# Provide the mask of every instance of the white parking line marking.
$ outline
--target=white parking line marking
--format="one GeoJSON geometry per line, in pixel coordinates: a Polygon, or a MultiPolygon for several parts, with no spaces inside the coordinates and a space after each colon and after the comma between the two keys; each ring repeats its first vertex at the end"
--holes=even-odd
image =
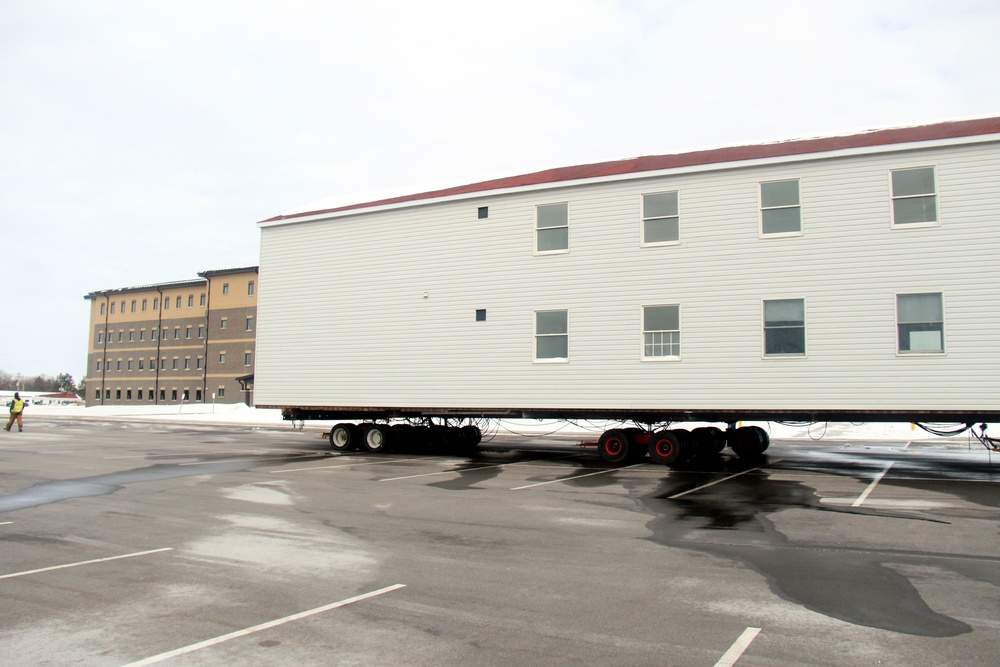
{"type": "Polygon", "coordinates": [[[4,522],[0,522],[0,525],[7,525],[15,523],[12,521],[6,521],[4,522]]]}
{"type": "Polygon", "coordinates": [[[713,667],[732,667],[746,650],[757,635],[761,630],[760,628],[748,627],[713,667]]]}
{"type": "Polygon", "coordinates": [[[189,653],[233,639],[241,637],[313,615],[388,593],[405,587],[405,584],[395,584],[390,586],[309,610],[267,622],[200,642],[124,665],[123,667],[140,667],[153,664],[181,655],[189,653]]]}
{"type": "Polygon", "coordinates": [[[852,504],[852,507],[858,507],[862,505],[870,493],[874,490],[875,486],[879,483],[892,466],[894,462],[890,462],[881,473],[879,473],[862,493],[852,504]]]}
{"type": "Polygon", "coordinates": [[[271,473],[281,473],[330,469],[356,467],[374,465],[382,465],[392,463],[421,460],[416,458],[410,458],[408,459],[388,459],[368,462],[365,458],[360,460],[365,462],[340,464],[336,465],[318,466],[307,468],[290,469],[272,470],[271,473]]]}
{"type": "Polygon", "coordinates": [[[616,472],[643,465],[645,463],[639,463],[617,468],[601,470],[597,472],[580,475],[526,485],[509,489],[512,491],[521,490],[545,485],[571,481],[582,478],[592,476],[616,472]]]}
{"type": "Polygon", "coordinates": [[[17,577],[44,572],[85,565],[110,561],[170,551],[174,548],[161,548],[159,549],[151,550],[109,557],[78,562],[13,573],[0,575],[0,579],[4,579],[17,577]]]}
{"type": "Polygon", "coordinates": [[[713,486],[734,478],[762,468],[777,462],[780,460],[775,460],[769,462],[769,463],[734,474],[689,490],[668,496],[668,499],[675,499],[703,489],[713,486]]]}

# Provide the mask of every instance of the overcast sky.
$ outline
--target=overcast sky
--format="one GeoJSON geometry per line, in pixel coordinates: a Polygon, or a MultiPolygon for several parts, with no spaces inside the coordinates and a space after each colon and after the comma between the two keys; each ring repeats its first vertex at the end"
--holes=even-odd
{"type": "Polygon", "coordinates": [[[258,264],[258,221],[319,200],[365,201],[372,192],[402,193],[555,167],[629,157],[1000,114],[1000,2],[993,0],[672,1],[668,0],[338,1],[274,0],[0,0],[0,371],[85,376],[90,291],[196,278],[199,271],[258,264]]]}

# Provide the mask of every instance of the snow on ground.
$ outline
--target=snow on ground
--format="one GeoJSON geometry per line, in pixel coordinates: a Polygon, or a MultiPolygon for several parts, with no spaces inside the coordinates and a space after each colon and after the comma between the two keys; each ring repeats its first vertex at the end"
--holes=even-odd
{"type": "MultiPolygon", "coordinates": [[[[25,410],[25,421],[30,424],[31,417],[45,418],[153,422],[169,422],[189,424],[208,424],[271,428],[295,428],[301,425],[282,420],[280,410],[251,408],[243,404],[182,404],[177,405],[121,406],[31,406],[25,410]]],[[[791,425],[768,422],[745,422],[759,425],[768,431],[772,438],[784,439],[839,440],[879,440],[908,441],[938,438],[911,423],[857,423],[837,422],[791,425]]],[[[615,422],[596,421],[515,420],[490,420],[491,425],[487,430],[535,437],[547,435],[597,438],[603,430],[614,426],[615,422]]],[[[334,422],[311,421],[304,424],[307,429],[328,429],[334,422]]],[[[987,432],[1000,437],[1000,426],[992,425],[987,432]]],[[[690,423],[676,426],[689,429],[708,424],[690,423]]],[[[941,430],[951,430],[947,425],[937,425],[941,430]]]]}

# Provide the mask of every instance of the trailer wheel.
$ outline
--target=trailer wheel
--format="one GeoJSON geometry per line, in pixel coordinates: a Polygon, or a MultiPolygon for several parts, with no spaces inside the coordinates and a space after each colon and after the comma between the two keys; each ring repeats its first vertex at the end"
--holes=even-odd
{"type": "Polygon", "coordinates": [[[729,446],[738,457],[750,457],[759,455],[768,447],[768,438],[766,433],[762,428],[751,426],[737,428],[729,433],[729,446]]]}
{"type": "Polygon", "coordinates": [[[340,423],[330,430],[329,439],[332,450],[340,452],[350,450],[357,433],[357,428],[354,424],[340,423]]]}
{"type": "Polygon", "coordinates": [[[761,427],[757,426],[750,426],[749,428],[756,430],[758,433],[763,445],[758,453],[762,453],[768,449],[770,442],[770,437],[767,431],[761,427]]]}
{"type": "Polygon", "coordinates": [[[648,446],[650,457],[654,462],[666,465],[670,465],[679,461],[682,456],[684,448],[681,439],[675,431],[665,430],[654,434],[648,446]]]}
{"type": "Polygon", "coordinates": [[[608,463],[621,463],[628,457],[631,445],[630,440],[624,430],[616,429],[611,429],[603,433],[600,438],[598,444],[598,450],[602,460],[608,463]]]}
{"type": "Polygon", "coordinates": [[[725,447],[726,441],[722,430],[716,427],[700,427],[694,429],[691,433],[693,446],[696,455],[712,456],[721,452],[725,447]]]}
{"type": "Polygon", "coordinates": [[[482,433],[478,426],[470,424],[461,427],[460,432],[463,439],[463,445],[466,445],[471,448],[477,447],[482,442],[482,433]]]}
{"type": "Polygon", "coordinates": [[[392,431],[390,426],[378,424],[371,424],[367,430],[364,437],[364,447],[368,452],[375,453],[386,451],[391,440],[392,431]]]}

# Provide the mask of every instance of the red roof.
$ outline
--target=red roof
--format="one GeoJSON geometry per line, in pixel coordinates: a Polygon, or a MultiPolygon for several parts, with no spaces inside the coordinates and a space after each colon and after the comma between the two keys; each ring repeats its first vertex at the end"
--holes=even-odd
{"type": "Polygon", "coordinates": [[[77,394],[69,392],[61,392],[57,393],[42,394],[38,396],[41,398],[52,398],[69,399],[73,399],[80,400],[80,398],[77,394]]]}
{"type": "Polygon", "coordinates": [[[275,216],[264,221],[269,222],[358,209],[495,190],[602,177],[711,164],[825,152],[838,150],[957,138],[1000,133],[1000,116],[981,119],[945,122],[927,125],[871,131],[856,134],[732,147],[656,156],[649,156],[545,170],[522,175],[489,180],[466,185],[326,209],[275,216]]]}

